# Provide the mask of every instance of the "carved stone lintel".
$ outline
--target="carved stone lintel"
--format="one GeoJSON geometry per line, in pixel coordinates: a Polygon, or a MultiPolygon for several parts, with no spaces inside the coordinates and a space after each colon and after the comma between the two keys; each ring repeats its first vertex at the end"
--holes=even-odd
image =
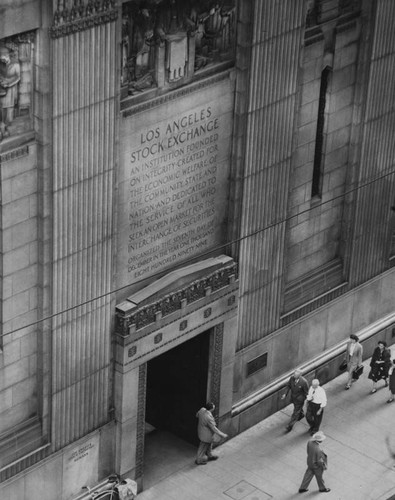
{"type": "Polygon", "coordinates": [[[127,316],[120,316],[117,312],[117,332],[122,335],[122,332],[128,330],[130,335],[143,328],[176,311],[184,309],[190,304],[207,296],[209,291],[212,293],[224,287],[234,283],[237,278],[237,263],[232,264],[222,268],[207,276],[190,284],[184,288],[168,294],[159,301],[144,306],[127,316]]]}

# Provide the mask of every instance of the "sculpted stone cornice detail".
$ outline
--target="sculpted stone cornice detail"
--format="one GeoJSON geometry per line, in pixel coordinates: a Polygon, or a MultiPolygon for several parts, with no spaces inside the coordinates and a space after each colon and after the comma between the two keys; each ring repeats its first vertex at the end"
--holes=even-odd
{"type": "MultiPolygon", "coordinates": [[[[204,327],[207,329],[211,328],[214,322],[223,322],[229,313],[234,313],[237,309],[237,305],[225,311],[221,312],[211,319],[206,321],[202,321],[196,326],[187,330],[184,330],[175,337],[177,338],[171,337],[168,341],[163,341],[163,337],[159,345],[154,342],[155,336],[153,338],[152,347],[147,351],[139,350],[137,346],[138,341],[132,347],[128,349],[128,361],[120,363],[119,361],[115,360],[115,365],[126,367],[134,363],[134,364],[144,358],[150,357],[167,346],[171,344],[176,340],[180,340],[187,336],[190,336],[192,332],[196,332],[197,329],[204,327]]],[[[170,325],[174,325],[175,332],[180,323],[178,319],[175,321],[168,324],[170,325]]]]}
{"type": "Polygon", "coordinates": [[[137,113],[140,113],[162,105],[166,103],[204,89],[229,78],[229,71],[225,71],[217,75],[205,79],[197,83],[191,84],[178,90],[175,90],[159,97],[155,97],[143,103],[135,105],[134,104],[126,100],[121,103],[122,118],[126,118],[137,113]]]}
{"type": "Polygon", "coordinates": [[[116,315],[116,332],[120,335],[124,337],[149,325],[154,323],[159,319],[184,308],[188,305],[209,295],[214,292],[231,284],[237,279],[237,264],[233,263],[218,270],[203,278],[196,280],[185,287],[169,294],[159,300],[142,307],[125,316],[125,315],[118,311],[116,315]]]}
{"type": "Polygon", "coordinates": [[[52,38],[58,38],[66,36],[92,28],[99,25],[117,20],[118,12],[115,0],[58,0],[57,4],[57,8],[54,14],[53,24],[49,31],[52,38]]]}
{"type": "Polygon", "coordinates": [[[5,163],[5,162],[14,160],[21,157],[26,156],[29,154],[29,146],[26,145],[21,147],[2,154],[0,154],[0,164],[5,163]]]}

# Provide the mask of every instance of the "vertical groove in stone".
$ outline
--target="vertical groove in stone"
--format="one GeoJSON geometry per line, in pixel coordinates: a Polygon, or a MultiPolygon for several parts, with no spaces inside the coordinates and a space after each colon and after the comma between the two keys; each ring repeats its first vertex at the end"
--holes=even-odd
{"type": "Polygon", "coordinates": [[[395,120],[395,4],[392,0],[378,0],[374,30],[367,95],[359,180],[360,189],[356,192],[356,214],[354,242],[351,270],[351,285],[356,286],[382,272],[389,267],[390,236],[390,206],[394,203],[395,177],[393,173],[395,169],[395,143],[394,138],[395,120]],[[388,232],[382,230],[382,221],[388,221],[388,232]]]}
{"type": "Polygon", "coordinates": [[[116,35],[114,22],[54,40],[54,143],[54,264],[53,295],[54,313],[61,313],[53,321],[53,434],[53,440],[56,450],[77,439],[107,421],[109,387],[111,297],[90,301],[111,291],[111,277],[113,218],[113,158],[115,97],[117,84],[115,62],[116,35]]]}
{"type": "Polygon", "coordinates": [[[304,0],[286,0],[282,2],[269,0],[264,2],[255,1],[254,30],[251,63],[251,79],[244,175],[244,200],[250,200],[243,205],[241,237],[258,232],[242,242],[240,256],[240,283],[241,297],[240,304],[238,349],[246,347],[279,327],[282,264],[283,260],[285,227],[278,221],[286,219],[286,212],[296,98],[300,51],[303,42],[304,0]],[[261,325],[258,332],[256,325],[261,325]]]}

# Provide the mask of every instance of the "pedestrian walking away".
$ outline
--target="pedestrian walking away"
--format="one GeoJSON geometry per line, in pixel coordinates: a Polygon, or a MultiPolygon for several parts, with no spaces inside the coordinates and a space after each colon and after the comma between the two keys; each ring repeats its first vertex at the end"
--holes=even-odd
{"type": "Polygon", "coordinates": [[[225,440],[228,436],[217,428],[212,412],[214,411],[215,407],[214,403],[208,402],[205,407],[203,407],[197,412],[196,416],[198,419],[198,435],[200,442],[195,463],[198,465],[205,465],[209,461],[218,459],[218,456],[212,454],[212,447],[215,435],[225,440]]]}
{"type": "Polygon", "coordinates": [[[388,373],[389,377],[389,386],[390,396],[388,400],[387,399],[387,403],[390,403],[394,401],[395,393],[395,359],[394,359],[388,373]]]}
{"type": "Polygon", "coordinates": [[[352,382],[356,380],[353,378],[353,374],[356,369],[362,365],[363,346],[359,342],[359,338],[355,335],[351,333],[349,342],[347,344],[346,352],[346,356],[345,360],[347,363],[348,380],[345,389],[347,390],[351,388],[352,382]]]}
{"type": "Polygon", "coordinates": [[[306,419],[310,426],[309,430],[311,435],[315,434],[319,429],[322,421],[324,410],[327,404],[327,399],[325,390],[321,387],[318,379],[313,379],[312,383],[307,396],[307,404],[306,419]]]}
{"type": "Polygon", "coordinates": [[[324,482],[323,477],[324,470],[327,470],[328,462],[327,456],[321,448],[320,445],[326,437],[321,430],[313,435],[313,437],[307,442],[307,469],[302,480],[301,485],[299,489],[299,493],[308,492],[308,487],[313,477],[315,476],[318,486],[320,492],[329,492],[331,488],[327,488],[324,482]]]}
{"type": "Polygon", "coordinates": [[[391,351],[387,347],[387,343],[384,341],[379,341],[378,344],[373,353],[370,364],[371,369],[368,378],[372,380],[373,384],[372,388],[371,393],[377,392],[377,382],[382,379],[386,380],[385,381],[385,386],[389,385],[388,384],[388,372],[391,365],[391,351]]]}
{"type": "Polygon", "coordinates": [[[283,400],[287,397],[290,392],[291,396],[291,403],[293,403],[294,407],[292,415],[287,427],[286,428],[286,432],[290,432],[296,422],[301,420],[305,416],[304,413],[303,408],[309,389],[307,381],[302,375],[300,370],[295,370],[293,374],[290,378],[287,384],[287,388],[285,394],[282,395],[281,399],[283,400]]]}

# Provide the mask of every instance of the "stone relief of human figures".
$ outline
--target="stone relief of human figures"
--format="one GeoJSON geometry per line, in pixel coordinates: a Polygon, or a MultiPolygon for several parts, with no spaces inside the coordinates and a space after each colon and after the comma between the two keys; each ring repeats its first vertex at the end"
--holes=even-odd
{"type": "Polygon", "coordinates": [[[0,139],[9,136],[9,128],[14,118],[14,112],[18,98],[18,85],[20,81],[20,65],[18,61],[11,62],[10,50],[4,45],[0,47],[0,108],[1,112],[0,129],[0,139]]]}
{"type": "Polygon", "coordinates": [[[121,85],[128,88],[128,94],[133,95],[156,86],[181,81],[192,73],[210,64],[233,58],[236,25],[234,0],[224,0],[220,3],[209,0],[135,0],[124,4],[122,23],[122,36],[121,85]],[[166,72],[166,77],[162,82],[163,72],[166,72]]]}
{"type": "Polygon", "coordinates": [[[0,141],[27,131],[32,129],[31,113],[32,91],[32,59],[35,36],[35,32],[26,32],[6,39],[0,40],[0,141]]]}

